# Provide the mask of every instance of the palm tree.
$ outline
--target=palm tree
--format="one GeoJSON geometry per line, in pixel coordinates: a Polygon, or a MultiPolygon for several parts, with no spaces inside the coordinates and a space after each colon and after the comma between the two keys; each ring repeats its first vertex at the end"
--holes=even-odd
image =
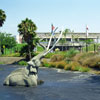
{"type": "MultiPolygon", "coordinates": [[[[62,39],[61,40],[62,45],[66,43],[67,42],[66,37],[67,34],[72,32],[71,31],[70,29],[65,29],[63,33],[64,38],[62,39]]],[[[62,49],[63,51],[63,46],[62,49]]]]}
{"type": "Polygon", "coordinates": [[[34,22],[31,22],[33,21],[27,18],[21,22],[18,26],[19,30],[18,28],[18,32],[21,33],[19,34],[23,36],[23,39],[27,44],[25,48],[27,48],[26,53],[29,59],[29,61],[32,57],[32,53],[34,49],[35,48],[37,43],[38,43],[38,39],[36,37],[36,32],[34,32],[38,29],[37,28],[34,22]]]}
{"type": "MultiPolygon", "coordinates": [[[[6,18],[5,12],[1,9],[0,10],[0,26],[1,28],[6,18]]],[[[1,43],[0,44],[0,54],[1,52],[1,43]]],[[[1,42],[1,38],[0,41],[1,42]]]]}
{"type": "Polygon", "coordinates": [[[6,19],[6,15],[4,11],[1,9],[0,10],[0,26],[1,28],[3,24],[6,19]]]}

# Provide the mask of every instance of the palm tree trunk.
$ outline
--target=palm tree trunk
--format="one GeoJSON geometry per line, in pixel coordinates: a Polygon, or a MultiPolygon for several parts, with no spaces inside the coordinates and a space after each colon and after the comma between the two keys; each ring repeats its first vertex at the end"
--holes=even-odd
{"type": "Polygon", "coordinates": [[[29,60],[32,58],[30,48],[30,46],[28,46],[29,55],[28,53],[29,57],[29,60]]]}

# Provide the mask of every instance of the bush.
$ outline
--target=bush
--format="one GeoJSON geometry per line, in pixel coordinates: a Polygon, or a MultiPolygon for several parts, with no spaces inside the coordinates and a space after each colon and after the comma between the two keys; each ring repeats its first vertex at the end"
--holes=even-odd
{"type": "Polygon", "coordinates": [[[71,66],[70,65],[66,65],[64,69],[67,70],[71,70],[71,66]]]}
{"type": "Polygon", "coordinates": [[[66,63],[65,61],[58,61],[60,62],[55,62],[57,63],[53,62],[56,64],[56,68],[65,69],[66,63]]]}
{"type": "Polygon", "coordinates": [[[78,62],[83,66],[85,66],[95,68],[100,68],[100,63],[97,62],[100,62],[100,55],[97,53],[89,52],[87,53],[83,53],[77,54],[74,58],[73,56],[73,60],[78,62]]]}
{"type": "Polygon", "coordinates": [[[42,61],[42,66],[49,67],[50,68],[54,67],[52,68],[59,68],[64,69],[64,68],[66,64],[66,62],[65,61],[53,62],[49,62],[45,59],[43,60],[42,61]]]}
{"type": "Polygon", "coordinates": [[[78,71],[84,72],[88,72],[90,69],[88,67],[84,67],[82,66],[77,62],[74,61],[70,63],[65,66],[65,70],[78,71]]]}
{"type": "Polygon", "coordinates": [[[19,60],[18,65],[28,65],[26,61],[20,61],[19,60]]]}
{"type": "Polygon", "coordinates": [[[65,69],[67,70],[78,71],[81,65],[77,62],[73,61],[74,62],[70,62],[70,63],[66,65],[65,69]]]}
{"type": "Polygon", "coordinates": [[[81,67],[79,66],[75,66],[70,69],[73,71],[79,71],[81,67]]]}
{"type": "Polygon", "coordinates": [[[73,57],[73,60],[77,62],[80,62],[82,65],[82,61],[83,62],[88,58],[92,58],[97,55],[98,55],[98,53],[88,52],[86,53],[80,53],[73,57]]]}
{"type": "Polygon", "coordinates": [[[62,55],[56,54],[51,57],[51,62],[61,61],[64,60],[64,56],[62,55]]]}
{"type": "Polygon", "coordinates": [[[84,66],[86,66],[94,68],[100,68],[100,55],[96,55],[92,57],[90,57],[88,58],[83,61],[82,64],[84,66]]]}
{"type": "Polygon", "coordinates": [[[67,50],[66,57],[68,57],[69,58],[75,56],[78,52],[79,54],[79,51],[74,49],[75,48],[71,48],[68,52],[67,50]]]}
{"type": "Polygon", "coordinates": [[[49,63],[46,59],[43,59],[42,62],[42,67],[51,67],[50,61],[49,63]]]}

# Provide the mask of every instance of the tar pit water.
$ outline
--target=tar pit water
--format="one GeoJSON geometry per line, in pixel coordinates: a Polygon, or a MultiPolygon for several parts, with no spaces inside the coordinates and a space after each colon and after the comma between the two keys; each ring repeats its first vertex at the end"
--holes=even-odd
{"type": "Polygon", "coordinates": [[[98,75],[93,75],[86,73],[74,72],[66,71],[58,69],[46,68],[39,68],[39,72],[38,74],[39,80],[43,80],[45,82],[41,85],[36,86],[38,87],[15,87],[3,86],[3,82],[7,75],[11,72],[17,68],[21,67],[20,66],[12,65],[0,65],[0,100],[100,100],[100,76],[98,75]]]}

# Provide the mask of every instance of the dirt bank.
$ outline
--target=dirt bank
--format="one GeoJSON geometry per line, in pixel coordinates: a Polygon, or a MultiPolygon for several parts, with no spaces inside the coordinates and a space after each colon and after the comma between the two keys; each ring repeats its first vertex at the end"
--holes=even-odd
{"type": "Polygon", "coordinates": [[[17,62],[25,58],[21,57],[0,57],[0,62],[4,63],[5,64],[12,64],[17,62]]]}

